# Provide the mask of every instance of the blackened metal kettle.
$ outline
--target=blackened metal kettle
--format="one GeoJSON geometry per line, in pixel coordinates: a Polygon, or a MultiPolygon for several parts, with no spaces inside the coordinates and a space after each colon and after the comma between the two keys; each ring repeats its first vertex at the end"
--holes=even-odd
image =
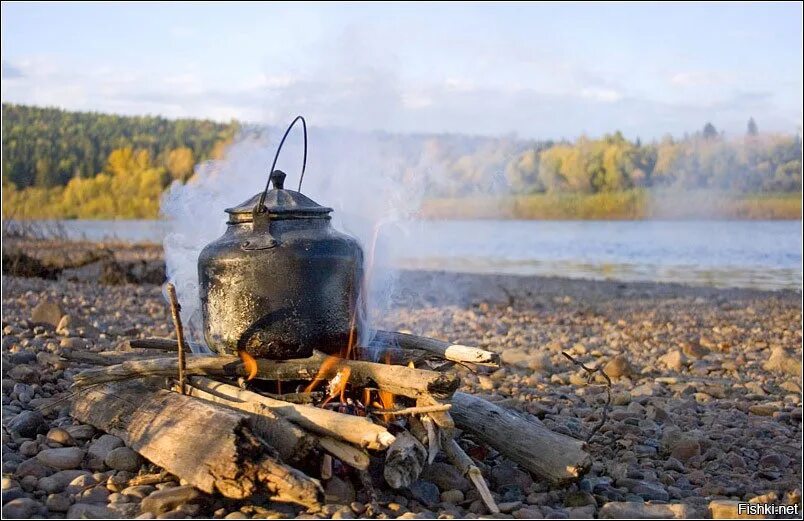
{"type": "Polygon", "coordinates": [[[198,263],[204,334],[208,347],[221,354],[247,353],[258,358],[281,359],[310,357],[314,349],[334,353],[344,350],[358,335],[360,312],[360,293],[363,276],[363,252],[357,240],[334,229],[331,224],[331,208],[321,206],[300,192],[307,159],[307,131],[305,119],[299,116],[291,123],[279,144],[265,189],[240,205],[225,210],[229,216],[225,233],[202,250],[198,263]],[[274,169],[283,144],[293,126],[300,121],[304,131],[304,159],[298,192],[284,188],[285,173],[274,169]]]}

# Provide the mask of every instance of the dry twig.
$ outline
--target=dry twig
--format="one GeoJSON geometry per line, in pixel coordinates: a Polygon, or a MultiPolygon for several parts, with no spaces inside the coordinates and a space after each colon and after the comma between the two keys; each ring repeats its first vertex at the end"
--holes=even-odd
{"type": "Polygon", "coordinates": [[[612,383],[610,378],[603,370],[603,365],[602,363],[593,369],[588,367],[567,353],[562,351],[562,355],[576,365],[580,367],[587,372],[587,383],[591,383],[595,373],[600,373],[607,382],[606,387],[607,399],[603,409],[602,415],[600,420],[592,429],[589,433],[586,439],[586,443],[590,442],[599,429],[604,425],[607,420],[611,404],[611,389],[612,383]]]}

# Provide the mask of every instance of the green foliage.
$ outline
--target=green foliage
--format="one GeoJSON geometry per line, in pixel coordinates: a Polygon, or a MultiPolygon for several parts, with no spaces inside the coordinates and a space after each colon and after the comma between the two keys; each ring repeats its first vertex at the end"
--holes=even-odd
{"type": "MultiPolygon", "coordinates": [[[[545,205],[556,204],[560,216],[602,218],[607,215],[638,215],[644,191],[724,192],[730,194],[801,193],[801,136],[760,134],[752,117],[745,135],[729,141],[709,122],[698,133],[679,141],[668,136],[654,143],[631,142],[618,131],[597,140],[582,136],[574,142],[550,142],[517,139],[513,137],[491,138],[456,135],[383,135],[393,149],[412,160],[404,175],[427,175],[429,197],[437,198],[508,197],[509,211],[522,215],[552,215],[545,205]],[[508,196],[534,196],[529,199],[508,196]]],[[[3,216],[25,218],[69,217],[76,218],[156,218],[161,191],[172,181],[186,182],[192,175],[196,162],[219,158],[239,127],[237,122],[226,125],[200,120],[171,120],[155,117],[126,117],[3,104],[3,216]]],[[[773,215],[784,213],[779,206],[762,201],[749,204],[741,215],[758,215],[773,205],[773,215]]]]}
{"type": "MultiPolygon", "coordinates": [[[[3,183],[13,183],[17,188],[65,186],[74,177],[92,178],[102,170],[109,155],[115,149],[130,147],[135,150],[145,150],[162,166],[169,169],[170,151],[187,149],[199,160],[211,157],[217,143],[231,139],[238,127],[238,123],[222,124],[206,120],[172,120],[150,116],[134,117],[82,112],[70,112],[52,108],[43,108],[11,104],[2,104],[3,183]]],[[[182,166],[181,176],[187,176],[186,161],[182,166]]]]}

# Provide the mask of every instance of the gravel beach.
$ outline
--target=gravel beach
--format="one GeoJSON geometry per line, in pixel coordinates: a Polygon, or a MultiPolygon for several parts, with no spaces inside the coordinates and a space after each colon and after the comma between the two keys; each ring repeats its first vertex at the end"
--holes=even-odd
{"type": "MultiPolygon", "coordinates": [[[[502,352],[504,367],[488,375],[459,368],[464,390],[540,418],[550,429],[582,439],[601,421],[607,394],[602,374],[589,375],[562,355],[562,351],[590,367],[602,366],[611,380],[611,411],[588,445],[595,464],[579,483],[558,490],[532,476],[487,447],[467,445],[468,452],[479,461],[502,512],[492,517],[521,518],[734,517],[738,501],[801,504],[802,325],[800,293],[709,289],[660,284],[415,272],[403,272],[391,307],[379,325],[502,352]]],[[[4,518],[140,517],[288,518],[292,517],[471,518],[489,515],[473,486],[451,467],[437,460],[407,492],[379,489],[379,508],[369,507],[359,484],[337,476],[324,483],[329,503],[317,513],[262,500],[238,502],[202,494],[144,461],[118,439],[70,419],[65,400],[39,413],[40,407],[67,394],[73,374],[88,366],[60,356],[74,351],[112,352],[122,339],[173,335],[169,311],[158,284],[111,284],[3,277],[2,512],[4,518]]]]}

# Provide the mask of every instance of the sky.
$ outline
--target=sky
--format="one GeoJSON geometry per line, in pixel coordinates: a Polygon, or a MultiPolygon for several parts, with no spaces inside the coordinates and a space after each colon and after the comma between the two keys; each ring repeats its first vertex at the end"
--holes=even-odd
{"type": "Polygon", "coordinates": [[[550,139],[597,136],[619,129],[630,138],[655,139],[697,131],[708,121],[727,133],[744,133],[748,119],[753,116],[762,131],[802,132],[802,3],[609,3],[467,4],[259,3],[2,3],[2,101],[127,114],[145,114],[282,124],[301,113],[314,125],[397,132],[446,132],[487,135],[514,134],[525,138],[550,139]]]}

